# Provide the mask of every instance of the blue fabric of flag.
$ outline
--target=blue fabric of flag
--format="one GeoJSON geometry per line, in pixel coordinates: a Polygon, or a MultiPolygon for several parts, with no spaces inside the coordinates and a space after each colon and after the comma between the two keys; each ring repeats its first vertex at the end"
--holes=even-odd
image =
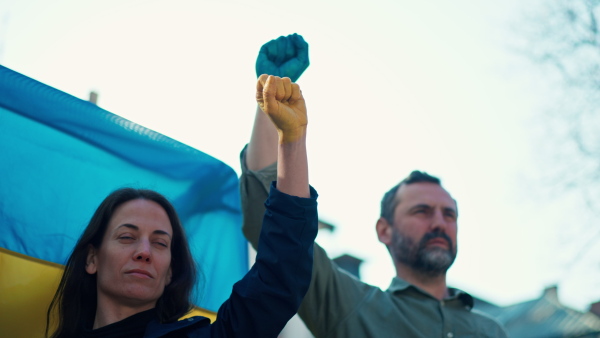
{"type": "Polygon", "coordinates": [[[89,102],[79,99],[4,67],[0,67],[0,247],[47,261],[64,264],[80,235],[100,202],[113,190],[127,186],[156,190],[169,198],[176,208],[186,229],[193,255],[204,276],[204,283],[198,284],[195,305],[215,311],[228,296],[234,283],[248,271],[247,244],[241,233],[241,216],[237,175],[232,168],[205,153],[104,110],[89,102]]]}

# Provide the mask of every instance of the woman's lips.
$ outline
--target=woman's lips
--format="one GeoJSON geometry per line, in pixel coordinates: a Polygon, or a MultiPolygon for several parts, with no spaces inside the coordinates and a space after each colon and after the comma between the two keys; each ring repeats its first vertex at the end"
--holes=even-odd
{"type": "Polygon", "coordinates": [[[154,277],[147,271],[139,269],[132,269],[134,270],[127,271],[127,274],[140,278],[150,279],[154,277]]]}

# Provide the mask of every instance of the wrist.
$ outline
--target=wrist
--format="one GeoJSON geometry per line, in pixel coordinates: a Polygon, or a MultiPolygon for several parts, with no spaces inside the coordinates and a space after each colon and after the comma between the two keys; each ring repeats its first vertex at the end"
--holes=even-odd
{"type": "Polygon", "coordinates": [[[292,129],[288,129],[284,130],[278,129],[279,140],[279,144],[285,144],[296,143],[300,141],[305,141],[306,139],[307,126],[305,125],[292,129]]]}

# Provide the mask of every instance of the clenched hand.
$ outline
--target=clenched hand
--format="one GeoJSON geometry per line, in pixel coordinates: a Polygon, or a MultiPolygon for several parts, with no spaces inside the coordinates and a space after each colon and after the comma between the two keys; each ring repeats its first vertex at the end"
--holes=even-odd
{"type": "Polygon", "coordinates": [[[271,120],[275,126],[279,134],[279,143],[288,143],[296,141],[305,135],[308,121],[305,101],[298,85],[286,77],[282,78],[275,76],[264,74],[258,78],[257,84],[256,99],[261,109],[271,120]]]}

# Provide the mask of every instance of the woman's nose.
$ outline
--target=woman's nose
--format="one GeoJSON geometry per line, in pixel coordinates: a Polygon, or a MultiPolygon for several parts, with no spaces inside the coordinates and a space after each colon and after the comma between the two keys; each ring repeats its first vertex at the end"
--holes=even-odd
{"type": "Polygon", "coordinates": [[[134,260],[141,261],[150,262],[151,257],[150,250],[150,246],[148,242],[146,241],[140,241],[140,244],[134,255],[134,260]]]}

